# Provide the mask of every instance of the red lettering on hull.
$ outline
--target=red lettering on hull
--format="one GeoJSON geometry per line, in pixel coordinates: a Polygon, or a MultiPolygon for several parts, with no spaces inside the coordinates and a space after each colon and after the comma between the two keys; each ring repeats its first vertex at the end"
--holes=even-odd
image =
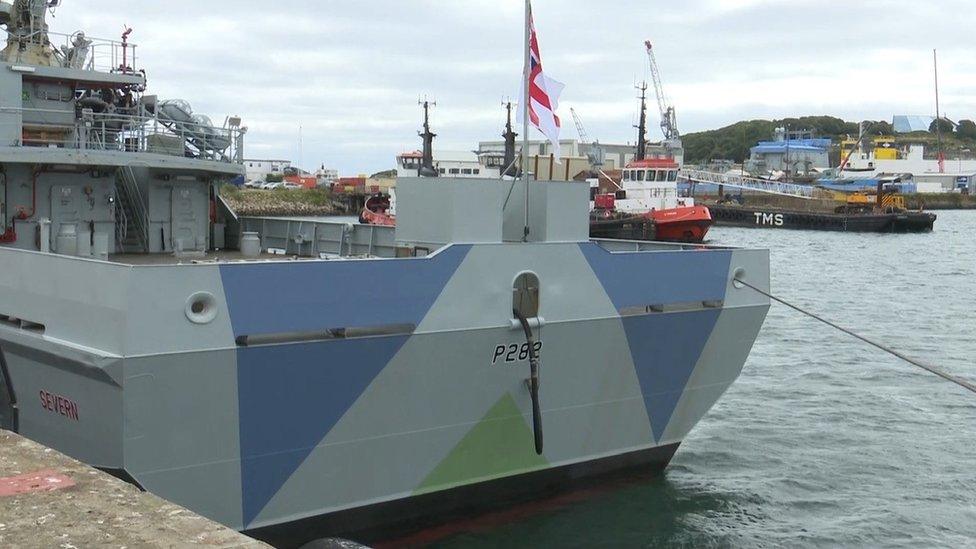
{"type": "Polygon", "coordinates": [[[79,421],[78,404],[72,400],[65,397],[42,390],[39,393],[42,408],[48,411],[65,417],[75,421],[79,421]]]}

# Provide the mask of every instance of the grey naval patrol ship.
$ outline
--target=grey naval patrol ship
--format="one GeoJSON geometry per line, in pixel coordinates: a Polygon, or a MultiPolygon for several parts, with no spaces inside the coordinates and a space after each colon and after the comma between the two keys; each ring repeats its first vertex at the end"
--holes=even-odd
{"type": "Polygon", "coordinates": [[[51,1],[0,2],[0,19],[9,36],[0,64],[0,424],[231,527],[268,538],[280,526],[317,523],[321,531],[368,541],[384,528],[413,528],[460,513],[532,498],[614,470],[664,468],[686,435],[737,377],[768,311],[769,300],[732,282],[736,276],[768,289],[768,251],[589,239],[588,189],[584,183],[417,178],[399,180],[397,228],[234,215],[219,197],[219,186],[242,172],[243,126],[233,117],[219,127],[181,102],[146,95],[146,74],[137,68],[131,44],[50,33],[44,20],[51,1]],[[505,200],[513,186],[531,200],[505,200]]]}

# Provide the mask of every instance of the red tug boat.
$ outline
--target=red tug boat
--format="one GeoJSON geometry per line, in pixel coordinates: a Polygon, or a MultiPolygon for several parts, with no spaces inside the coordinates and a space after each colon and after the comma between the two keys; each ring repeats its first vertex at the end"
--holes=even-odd
{"type": "Polygon", "coordinates": [[[648,239],[678,242],[702,242],[713,223],[711,213],[707,207],[694,204],[694,198],[678,196],[677,181],[680,166],[672,156],[664,154],[651,158],[646,158],[632,161],[622,170],[620,180],[608,179],[609,185],[615,188],[610,192],[600,193],[600,180],[589,180],[594,194],[591,210],[591,235],[610,238],[634,238],[634,232],[625,226],[631,224],[643,219],[653,228],[648,239]],[[615,234],[605,221],[615,219],[621,226],[621,231],[615,234]]]}
{"type": "Polygon", "coordinates": [[[660,145],[649,145],[646,138],[647,128],[646,84],[641,84],[640,109],[637,142],[634,159],[625,166],[619,179],[611,178],[601,171],[602,179],[589,179],[591,187],[591,235],[612,238],[633,238],[633,232],[622,227],[641,218],[652,225],[652,240],[696,243],[703,241],[713,223],[711,213],[707,207],[695,205],[693,197],[679,197],[677,185],[681,165],[672,152],[683,148],[677,128],[674,108],[665,104],[651,43],[645,42],[661,110],[661,126],[665,139],[660,145]],[[616,219],[623,229],[615,234],[605,222],[609,219],[616,219]]]}

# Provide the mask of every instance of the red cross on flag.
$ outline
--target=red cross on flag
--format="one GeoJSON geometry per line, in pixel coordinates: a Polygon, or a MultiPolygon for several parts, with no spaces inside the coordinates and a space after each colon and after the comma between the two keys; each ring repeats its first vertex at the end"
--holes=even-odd
{"type": "MultiPolygon", "coordinates": [[[[544,73],[538,40],[530,5],[528,22],[529,26],[529,42],[528,99],[528,112],[529,122],[545,135],[552,146],[553,153],[557,162],[560,157],[559,134],[561,123],[556,113],[560,95],[564,88],[564,84],[550,78],[544,73]]],[[[523,82],[523,100],[525,97],[525,87],[523,82]]]]}

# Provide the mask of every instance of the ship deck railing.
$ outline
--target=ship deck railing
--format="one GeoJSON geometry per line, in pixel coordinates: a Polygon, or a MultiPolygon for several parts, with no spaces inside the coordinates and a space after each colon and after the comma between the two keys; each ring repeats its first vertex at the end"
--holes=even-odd
{"type": "Polygon", "coordinates": [[[80,118],[65,122],[65,118],[74,114],[69,111],[48,109],[0,107],[0,114],[20,114],[23,121],[18,124],[20,139],[5,145],[14,146],[103,151],[157,153],[226,162],[243,163],[243,139],[246,129],[237,126],[219,127],[193,122],[164,122],[157,117],[83,111],[80,118]]]}
{"type": "MultiPolygon", "coordinates": [[[[124,44],[120,41],[111,39],[99,38],[85,35],[86,40],[91,41],[87,58],[81,68],[85,70],[125,74],[136,74],[140,72],[137,68],[137,44],[129,43],[124,44]]],[[[72,41],[78,33],[67,34],[49,31],[47,33],[52,45],[60,52],[62,46],[69,48],[73,46],[72,41]]]]}

